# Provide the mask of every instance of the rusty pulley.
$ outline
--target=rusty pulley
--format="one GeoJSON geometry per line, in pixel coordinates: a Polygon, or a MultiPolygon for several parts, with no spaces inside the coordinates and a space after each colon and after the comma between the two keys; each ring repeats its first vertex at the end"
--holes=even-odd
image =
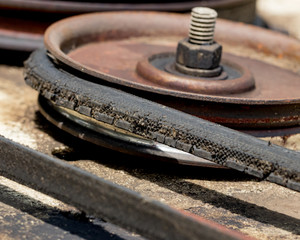
{"type": "MultiPolygon", "coordinates": [[[[261,135],[270,134],[269,128],[274,130],[276,134],[282,134],[277,129],[293,130],[297,131],[299,124],[300,83],[299,79],[300,47],[299,41],[290,38],[281,34],[251,26],[222,20],[217,20],[215,35],[210,41],[217,41],[223,48],[221,64],[215,62],[220,60],[220,47],[204,43],[202,47],[207,48],[201,52],[196,49],[199,45],[186,40],[181,41],[188,36],[189,32],[199,37],[199,33],[189,30],[190,17],[186,15],[155,13],[124,12],[122,13],[108,13],[84,15],[70,18],[56,23],[47,30],[45,37],[45,44],[51,55],[60,62],[74,69],[94,77],[102,84],[113,84],[118,87],[135,94],[205,119],[231,127],[244,130],[269,129],[261,135]],[[191,55],[192,63],[196,54],[204,54],[212,55],[212,65],[205,67],[195,72],[196,66],[191,66],[188,59],[182,60],[183,56],[191,55]]],[[[202,38],[206,41],[208,35],[213,37],[213,29],[211,32],[204,31],[202,38]]],[[[193,25],[205,21],[197,17],[193,25]]],[[[206,59],[205,63],[211,61],[206,59]]]]}
{"type": "MultiPolygon", "coordinates": [[[[214,32],[216,12],[206,8],[194,8],[190,25],[188,16],[168,13],[130,12],[91,14],[73,17],[56,23],[46,30],[45,45],[47,49],[34,52],[25,64],[25,82],[40,93],[41,111],[52,108],[62,116],[91,131],[92,137],[100,138],[100,145],[121,151],[129,151],[139,144],[145,146],[145,152],[137,147],[137,152],[150,155],[157,146],[151,145],[153,141],[169,147],[169,151],[179,150],[194,156],[268,180],[299,191],[299,162],[300,154],[213,123],[217,122],[237,128],[252,129],[292,128],[296,129],[299,124],[299,51],[300,47],[299,42],[285,36],[253,27],[226,21],[219,21],[215,41],[214,32]],[[256,37],[247,38],[247,33],[256,37]],[[283,55],[285,61],[278,61],[283,55]]],[[[65,126],[65,121],[55,120],[47,112],[43,114],[57,126],[87,141],[86,134],[65,126]]],[[[198,164],[198,159],[194,159],[188,164],[198,164]]]]}

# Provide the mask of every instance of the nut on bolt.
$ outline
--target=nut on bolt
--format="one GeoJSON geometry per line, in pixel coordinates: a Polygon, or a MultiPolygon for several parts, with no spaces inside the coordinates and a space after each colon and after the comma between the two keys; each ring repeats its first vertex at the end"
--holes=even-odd
{"type": "Polygon", "coordinates": [[[176,68],[179,72],[190,75],[200,77],[214,77],[220,75],[222,71],[220,64],[222,53],[222,46],[217,43],[213,40],[214,34],[214,29],[217,16],[217,12],[213,9],[201,7],[197,7],[192,9],[190,26],[189,34],[189,38],[184,39],[179,42],[177,47],[176,58],[176,68]]]}

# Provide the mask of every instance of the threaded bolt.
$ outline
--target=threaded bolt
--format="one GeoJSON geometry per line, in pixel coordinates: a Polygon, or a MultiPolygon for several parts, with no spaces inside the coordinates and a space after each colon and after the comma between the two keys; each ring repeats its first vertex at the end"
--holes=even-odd
{"type": "Polygon", "coordinates": [[[196,7],[192,9],[189,33],[189,42],[196,44],[204,45],[213,43],[214,32],[215,24],[217,16],[217,12],[214,10],[209,8],[201,7],[196,7]]]}

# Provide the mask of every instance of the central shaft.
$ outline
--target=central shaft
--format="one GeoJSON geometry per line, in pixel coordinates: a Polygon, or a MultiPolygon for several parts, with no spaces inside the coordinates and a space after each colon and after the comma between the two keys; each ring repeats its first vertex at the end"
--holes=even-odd
{"type": "Polygon", "coordinates": [[[213,42],[215,24],[217,16],[217,12],[213,9],[200,7],[197,7],[192,9],[189,33],[189,40],[191,43],[198,44],[212,44],[213,42]]]}

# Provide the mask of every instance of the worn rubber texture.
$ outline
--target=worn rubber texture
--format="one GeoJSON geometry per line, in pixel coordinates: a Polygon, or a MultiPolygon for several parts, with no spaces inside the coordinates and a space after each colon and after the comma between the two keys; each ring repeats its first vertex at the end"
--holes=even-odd
{"type": "Polygon", "coordinates": [[[214,162],[281,185],[300,192],[300,153],[280,147],[236,131],[201,119],[190,115],[110,87],[94,83],[92,78],[88,76],[79,78],[61,69],[53,63],[47,55],[46,50],[42,49],[34,52],[25,63],[25,80],[27,84],[38,91],[41,95],[57,104],[93,118],[113,125],[119,128],[127,130],[138,135],[190,153],[214,162]]]}

